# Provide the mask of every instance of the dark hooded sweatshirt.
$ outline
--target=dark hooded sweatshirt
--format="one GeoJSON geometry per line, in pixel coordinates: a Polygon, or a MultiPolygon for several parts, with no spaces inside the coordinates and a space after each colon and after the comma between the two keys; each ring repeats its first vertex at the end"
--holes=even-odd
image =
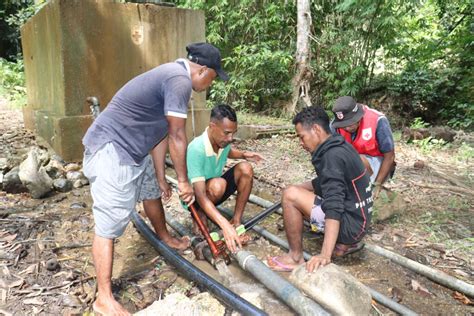
{"type": "Polygon", "coordinates": [[[349,244],[353,244],[361,240],[366,233],[370,222],[370,216],[369,211],[372,207],[372,195],[369,176],[365,167],[359,155],[350,144],[347,143],[341,135],[332,135],[323,143],[322,143],[312,155],[312,162],[317,174],[317,178],[313,179],[312,183],[315,194],[321,197],[323,201],[321,207],[324,213],[326,219],[332,219],[340,221],[340,227],[338,239],[338,243],[349,244]]]}

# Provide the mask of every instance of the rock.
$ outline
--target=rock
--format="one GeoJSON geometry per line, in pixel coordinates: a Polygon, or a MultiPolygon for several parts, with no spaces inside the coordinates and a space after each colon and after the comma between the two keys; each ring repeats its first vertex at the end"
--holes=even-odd
{"type": "Polygon", "coordinates": [[[67,192],[71,190],[72,190],[73,186],[72,182],[68,180],[63,178],[60,178],[53,181],[53,186],[56,191],[61,192],[67,192]]]}
{"type": "Polygon", "coordinates": [[[164,299],[156,301],[151,305],[145,309],[138,312],[133,315],[140,316],[149,316],[160,315],[164,316],[181,315],[185,315],[196,316],[200,315],[198,304],[190,299],[182,293],[172,293],[174,294],[167,295],[164,299]]]}
{"type": "Polygon", "coordinates": [[[84,185],[82,181],[82,179],[76,179],[78,180],[74,181],[74,185],[73,183],[74,189],[82,188],[84,185]]]}
{"type": "Polygon", "coordinates": [[[28,153],[28,157],[20,165],[19,176],[21,181],[28,189],[32,197],[36,199],[44,197],[48,193],[52,191],[53,185],[53,181],[46,172],[45,167],[41,166],[42,158],[44,161],[45,156],[41,150],[36,148],[34,148],[28,153]]]}
{"type": "Polygon", "coordinates": [[[19,175],[19,167],[16,167],[11,170],[4,176],[2,184],[3,190],[9,193],[17,194],[18,193],[27,192],[28,190],[25,185],[21,182],[19,175]]]}
{"type": "Polygon", "coordinates": [[[396,214],[400,214],[406,207],[406,203],[400,193],[389,190],[382,188],[377,199],[375,199],[373,206],[374,211],[372,215],[372,220],[374,223],[386,220],[390,218],[396,214]]]}
{"type": "Polygon", "coordinates": [[[333,264],[322,267],[310,274],[306,270],[304,264],[294,269],[289,278],[297,287],[322,306],[330,313],[336,315],[370,315],[372,298],[368,289],[356,279],[333,264]]]}
{"type": "Polygon", "coordinates": [[[425,166],[425,162],[421,160],[417,160],[414,164],[414,168],[417,169],[423,169],[425,166]]]}
{"type": "Polygon", "coordinates": [[[46,167],[46,171],[49,176],[53,179],[55,179],[63,177],[65,175],[65,171],[63,165],[57,160],[53,159],[52,158],[46,167]]]}
{"type": "Polygon", "coordinates": [[[67,172],[66,177],[69,180],[74,183],[74,182],[83,178],[84,178],[84,174],[83,176],[82,172],[76,171],[69,171],[71,172],[67,172]]]}
{"type": "Polygon", "coordinates": [[[87,208],[87,204],[84,202],[75,202],[70,205],[71,210],[72,209],[85,208],[87,208]]]}
{"type": "Polygon", "coordinates": [[[203,292],[193,297],[192,299],[197,305],[200,312],[200,315],[205,316],[224,315],[225,313],[225,307],[216,299],[207,292],[203,292]]]}
{"type": "Polygon", "coordinates": [[[11,165],[8,159],[9,158],[0,158],[0,173],[2,174],[6,173],[11,170],[11,165]]]}
{"type": "Polygon", "coordinates": [[[64,167],[66,163],[61,156],[60,156],[56,154],[52,154],[51,156],[51,160],[55,160],[57,161],[64,167]]]}
{"type": "Polygon", "coordinates": [[[402,138],[410,142],[414,140],[419,140],[431,137],[435,139],[440,139],[446,142],[452,142],[456,136],[456,132],[452,129],[448,127],[442,126],[436,126],[438,127],[418,128],[413,129],[407,128],[403,129],[402,138]]]}
{"type": "Polygon", "coordinates": [[[50,156],[47,150],[37,147],[35,147],[29,150],[31,151],[29,152],[34,151],[37,153],[38,162],[41,166],[45,166],[49,163],[50,159],[50,156]]]}
{"type": "Polygon", "coordinates": [[[261,297],[259,293],[255,292],[245,292],[240,294],[240,296],[257,307],[263,310],[263,302],[261,297]]]}
{"type": "Polygon", "coordinates": [[[49,271],[55,271],[60,269],[60,267],[59,263],[56,258],[55,260],[53,257],[53,259],[49,259],[45,264],[46,269],[49,271]]]}
{"type": "Polygon", "coordinates": [[[65,170],[66,172],[79,171],[81,168],[81,166],[75,163],[70,163],[65,166],[65,170]]]}
{"type": "Polygon", "coordinates": [[[61,306],[72,307],[78,307],[82,306],[82,305],[78,298],[74,296],[65,294],[62,294],[61,301],[61,306]]]}

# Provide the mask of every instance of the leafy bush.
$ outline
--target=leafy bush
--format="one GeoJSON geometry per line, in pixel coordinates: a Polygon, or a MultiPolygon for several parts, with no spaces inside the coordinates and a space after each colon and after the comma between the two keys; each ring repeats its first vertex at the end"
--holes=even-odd
{"type": "Polygon", "coordinates": [[[8,58],[10,60],[15,60],[21,57],[20,32],[20,28],[26,21],[30,17],[34,14],[34,12],[47,2],[43,0],[39,1],[36,5],[34,0],[4,0],[0,2],[0,32],[2,36],[0,39],[0,57],[8,58]]]}
{"type": "Polygon", "coordinates": [[[10,62],[4,59],[0,58],[0,85],[1,89],[0,93],[3,97],[7,99],[13,107],[18,107],[23,106],[26,102],[26,93],[24,73],[23,62],[22,58],[14,62],[10,62]]]}
{"type": "Polygon", "coordinates": [[[430,124],[423,121],[424,120],[420,117],[416,117],[412,123],[411,123],[410,127],[411,129],[424,128],[429,127],[430,124]]]}

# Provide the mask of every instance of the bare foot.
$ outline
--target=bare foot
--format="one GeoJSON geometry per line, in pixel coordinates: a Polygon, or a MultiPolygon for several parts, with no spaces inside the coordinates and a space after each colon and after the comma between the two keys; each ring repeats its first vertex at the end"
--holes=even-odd
{"type": "Polygon", "coordinates": [[[95,314],[107,316],[111,315],[116,316],[127,316],[132,315],[121,305],[112,297],[106,299],[98,297],[94,303],[93,304],[93,310],[95,314]]]}
{"type": "Polygon", "coordinates": [[[182,238],[177,238],[170,236],[167,238],[163,238],[163,241],[170,247],[176,250],[185,250],[190,247],[191,243],[190,244],[190,239],[188,236],[180,237],[182,238]]]}
{"type": "Polygon", "coordinates": [[[298,266],[304,263],[304,260],[301,256],[300,260],[296,261],[288,254],[285,255],[272,257],[267,258],[267,264],[269,268],[275,271],[284,272],[290,272],[298,266]]]}

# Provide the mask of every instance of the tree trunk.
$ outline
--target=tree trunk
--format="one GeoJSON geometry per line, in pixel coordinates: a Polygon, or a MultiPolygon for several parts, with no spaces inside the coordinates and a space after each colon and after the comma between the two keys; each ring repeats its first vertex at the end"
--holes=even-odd
{"type": "Polygon", "coordinates": [[[292,98],[286,107],[286,111],[291,114],[295,112],[299,101],[303,101],[306,106],[311,106],[311,102],[309,93],[310,89],[310,82],[312,75],[310,67],[311,50],[310,49],[310,33],[311,21],[310,0],[297,0],[297,30],[296,65],[296,73],[292,80],[293,89],[292,98]]]}

